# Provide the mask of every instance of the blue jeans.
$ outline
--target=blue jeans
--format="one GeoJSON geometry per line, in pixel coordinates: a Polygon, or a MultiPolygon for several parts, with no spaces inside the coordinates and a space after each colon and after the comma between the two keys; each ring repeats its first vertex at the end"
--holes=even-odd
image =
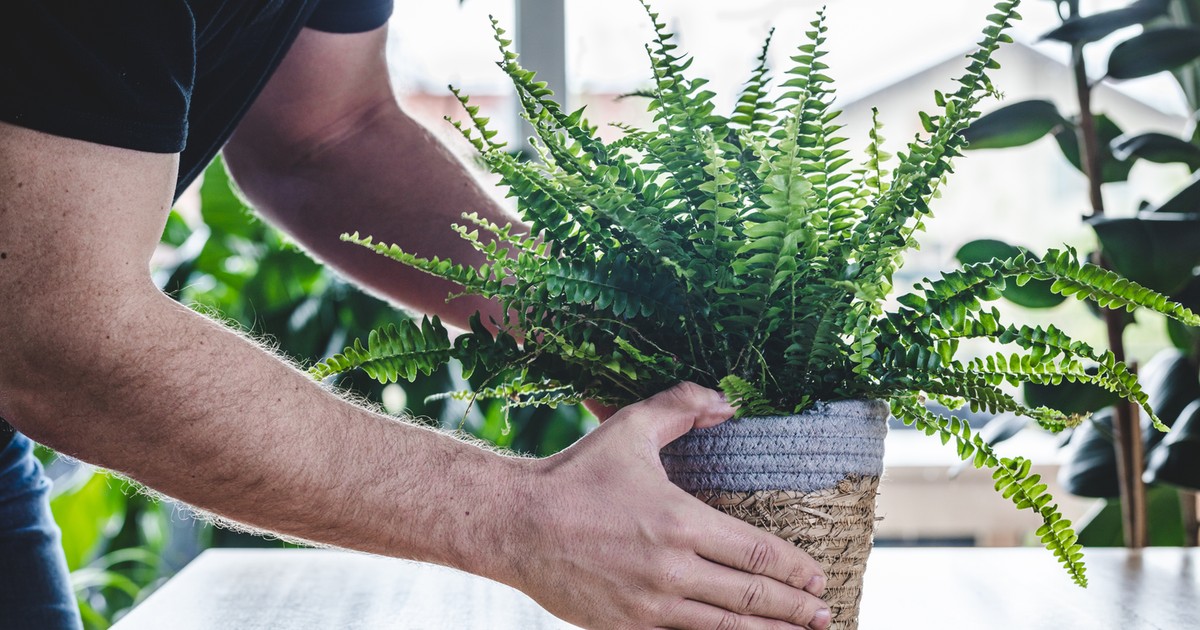
{"type": "Polygon", "coordinates": [[[0,449],[0,630],[52,630],[81,628],[80,618],[60,543],[60,532],[51,515],[48,498],[50,483],[33,453],[33,443],[18,432],[7,447],[0,449]]]}

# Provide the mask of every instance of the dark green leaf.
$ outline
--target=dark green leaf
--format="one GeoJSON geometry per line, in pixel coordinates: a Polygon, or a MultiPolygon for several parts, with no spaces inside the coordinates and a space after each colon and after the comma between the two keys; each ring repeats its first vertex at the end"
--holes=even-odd
{"type": "Polygon", "coordinates": [[[1200,147],[1175,137],[1159,133],[1147,133],[1135,136],[1122,136],[1113,141],[1110,148],[1114,157],[1120,160],[1128,160],[1132,158],[1138,158],[1157,163],[1185,163],[1192,171],[1200,169],[1200,147]]]}
{"type": "Polygon", "coordinates": [[[117,533],[125,522],[126,498],[118,488],[122,485],[104,473],[96,472],[84,476],[84,482],[54,497],[50,503],[55,520],[64,532],[62,544],[69,569],[74,570],[82,567],[102,552],[105,544],[117,533]]]}
{"type": "Polygon", "coordinates": [[[968,149],[985,149],[1006,148],[1025,145],[1036,141],[1066,122],[1053,103],[1045,100],[1032,100],[1015,103],[998,109],[974,121],[963,134],[969,143],[968,149]]]}
{"type": "MultiPolygon", "coordinates": [[[[1174,346],[1194,357],[1200,349],[1200,327],[1190,327],[1173,319],[1166,320],[1168,335],[1174,346]]],[[[1185,307],[1195,312],[1200,312],[1200,276],[1193,276],[1183,290],[1170,297],[1185,307]]]]}
{"type": "Polygon", "coordinates": [[[233,183],[226,170],[222,160],[218,158],[205,169],[200,190],[202,200],[201,213],[204,222],[212,228],[214,232],[255,240],[261,238],[263,226],[255,220],[251,210],[234,191],[233,183]]]}
{"type": "MultiPolygon", "coordinates": [[[[1193,110],[1200,110],[1200,64],[1190,64],[1171,71],[1193,110]]],[[[1175,23],[1186,25],[1200,25],[1200,0],[1176,0],[1172,14],[1175,23]]],[[[1193,125],[1191,141],[1200,144],[1200,125],[1193,125]]]]}
{"type": "Polygon", "coordinates": [[[191,229],[177,210],[171,210],[168,216],[166,224],[160,240],[163,243],[174,247],[178,247],[183,244],[192,233],[191,229]]]}
{"type": "Polygon", "coordinates": [[[1169,214],[1181,213],[1190,214],[1200,214],[1200,172],[1192,177],[1192,181],[1170,199],[1158,206],[1147,210],[1147,212],[1169,214]]]}
{"type": "Polygon", "coordinates": [[[1142,213],[1136,218],[1096,218],[1088,221],[1101,241],[1104,254],[1118,273],[1151,289],[1170,295],[1182,290],[1192,276],[1192,269],[1200,263],[1200,217],[1191,215],[1142,213]]]}
{"type": "Polygon", "coordinates": [[[1173,345],[1177,348],[1186,352],[1195,353],[1197,348],[1200,348],[1200,328],[1194,327],[1190,327],[1173,319],[1166,319],[1166,329],[1168,337],[1173,345]]]}
{"type": "MultiPolygon", "coordinates": [[[[1053,282],[1043,280],[1031,280],[1021,287],[1014,281],[1009,281],[1003,292],[1003,296],[1014,303],[1027,308],[1049,308],[1062,303],[1066,297],[1049,291],[1053,282]]],[[[1014,257],[1021,252],[1019,248],[997,240],[981,239],[964,244],[955,254],[955,258],[964,265],[989,261],[993,259],[1006,259],[1014,257]]]]}
{"type": "Polygon", "coordinates": [[[1161,443],[1149,453],[1145,478],[1146,483],[1166,484],[1194,491],[1200,490],[1200,400],[1193,400],[1181,413],[1179,420],[1161,443]]]}
{"type": "MultiPolygon", "coordinates": [[[[1108,183],[1126,181],[1134,162],[1118,160],[1113,156],[1109,147],[1114,140],[1122,135],[1121,129],[1106,115],[1100,114],[1095,119],[1100,146],[1103,182],[1108,183]]],[[[1056,131],[1054,135],[1064,155],[1073,166],[1083,174],[1084,171],[1080,154],[1076,126],[1066,126],[1056,131]]]]}
{"type": "MultiPolygon", "coordinates": [[[[1184,353],[1170,347],[1157,353],[1143,365],[1139,375],[1139,379],[1148,398],[1148,403],[1166,426],[1174,426],[1186,406],[1195,399],[1200,397],[1200,378],[1195,367],[1184,353]]],[[[1156,429],[1148,422],[1142,422],[1142,439],[1148,452],[1163,440],[1164,433],[1156,429]]]]}
{"type": "Polygon", "coordinates": [[[1064,462],[1058,474],[1058,480],[1065,490],[1077,496],[1096,498],[1117,497],[1119,493],[1116,460],[1112,438],[1112,410],[1105,410],[1075,429],[1064,451],[1064,462]]]}
{"type": "Polygon", "coordinates": [[[1097,41],[1120,29],[1148,21],[1165,13],[1169,5],[1169,0],[1140,0],[1127,7],[1087,16],[1070,18],[1057,28],[1043,35],[1043,39],[1055,40],[1073,44],[1097,41]]]}
{"type": "Polygon", "coordinates": [[[1116,46],[1110,55],[1107,76],[1116,79],[1131,79],[1150,75],[1180,67],[1200,57],[1200,28],[1170,26],[1146,30],[1141,34],[1116,46]]]}

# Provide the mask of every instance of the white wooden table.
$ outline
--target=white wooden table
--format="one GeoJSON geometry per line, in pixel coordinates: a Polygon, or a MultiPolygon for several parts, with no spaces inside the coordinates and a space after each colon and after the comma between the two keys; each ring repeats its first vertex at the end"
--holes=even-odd
{"type": "MultiPolygon", "coordinates": [[[[116,630],[335,629],[559,629],[572,627],[549,615],[523,594],[503,585],[441,567],[336,551],[314,550],[209,550],[114,626],[116,630]]],[[[1088,551],[1090,589],[1075,588],[1047,551],[1036,549],[923,548],[915,549],[881,548],[874,551],[869,565],[861,622],[861,630],[924,629],[1085,629],[1184,630],[1200,628],[1200,553],[1195,549],[1152,549],[1139,553],[1116,549],[1088,551]]]]}

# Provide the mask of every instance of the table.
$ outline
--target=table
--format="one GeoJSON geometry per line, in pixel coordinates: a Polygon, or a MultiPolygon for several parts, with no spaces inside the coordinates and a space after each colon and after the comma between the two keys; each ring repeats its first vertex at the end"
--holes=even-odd
{"type": "MultiPolygon", "coordinates": [[[[117,630],[308,629],[560,629],[573,627],[550,616],[527,597],[509,587],[442,567],[330,550],[208,550],[113,627],[117,630]]],[[[1090,589],[1075,588],[1047,551],[1038,549],[922,548],[878,548],[869,561],[861,621],[862,630],[887,630],[908,628],[985,630],[1003,628],[1177,630],[1200,628],[1200,552],[1195,549],[1155,548],[1136,553],[1120,549],[1088,550],[1090,589]]]]}

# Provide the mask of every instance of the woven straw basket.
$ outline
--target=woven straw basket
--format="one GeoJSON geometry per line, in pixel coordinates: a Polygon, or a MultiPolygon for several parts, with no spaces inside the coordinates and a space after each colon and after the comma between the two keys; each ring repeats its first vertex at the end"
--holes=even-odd
{"type": "Polygon", "coordinates": [[[819,404],[796,416],[735,419],[711,428],[692,431],[664,448],[661,458],[671,481],[718,509],[779,536],[805,550],[825,567],[829,585],[823,599],[830,605],[833,618],[832,629],[855,630],[857,624],[862,582],[875,524],[875,499],[882,463],[888,406],[880,401],[841,401],[819,404]]]}

